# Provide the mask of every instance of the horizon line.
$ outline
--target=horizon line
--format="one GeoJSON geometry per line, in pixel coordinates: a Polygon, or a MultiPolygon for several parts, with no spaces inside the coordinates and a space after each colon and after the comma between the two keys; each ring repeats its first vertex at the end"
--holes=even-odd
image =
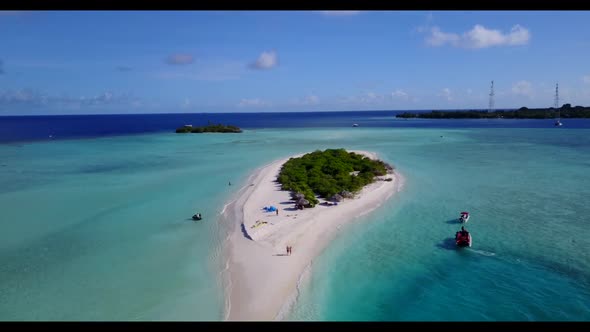
{"type": "MultiPolygon", "coordinates": [[[[440,111],[468,111],[472,110],[481,111],[488,111],[488,108],[452,108],[450,109],[401,109],[379,110],[354,110],[332,111],[274,111],[252,112],[165,112],[143,113],[82,113],[60,114],[12,114],[0,115],[0,117],[23,117],[46,116],[87,116],[110,115],[179,115],[183,114],[188,115],[217,114],[269,114],[286,113],[284,114],[293,113],[335,113],[358,112],[417,112],[440,111]]],[[[516,110],[520,108],[499,108],[492,111],[516,110]]]]}

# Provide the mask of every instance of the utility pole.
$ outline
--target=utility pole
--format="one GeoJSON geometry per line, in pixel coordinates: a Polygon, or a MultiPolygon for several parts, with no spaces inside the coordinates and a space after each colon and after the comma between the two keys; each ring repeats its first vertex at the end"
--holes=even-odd
{"type": "Polygon", "coordinates": [[[554,106],[557,110],[559,107],[559,96],[558,87],[558,83],[556,83],[555,93],[554,102],[554,106]]]}
{"type": "Polygon", "coordinates": [[[494,82],[492,79],[491,84],[491,85],[489,97],[489,105],[488,112],[493,112],[494,110],[495,103],[494,98],[495,95],[494,90],[494,82]]]}

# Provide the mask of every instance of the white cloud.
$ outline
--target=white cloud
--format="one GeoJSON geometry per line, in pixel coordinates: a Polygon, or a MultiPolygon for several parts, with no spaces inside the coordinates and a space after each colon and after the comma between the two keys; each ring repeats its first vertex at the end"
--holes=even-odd
{"type": "Polygon", "coordinates": [[[469,43],[468,44],[475,48],[483,48],[502,45],[522,45],[527,44],[530,38],[530,34],[528,30],[519,25],[515,25],[511,30],[509,34],[503,35],[501,31],[488,29],[480,25],[476,25],[472,30],[467,33],[469,43]]]}
{"type": "Polygon", "coordinates": [[[393,99],[401,99],[408,100],[408,95],[405,91],[398,89],[391,93],[392,100],[393,99]]]}
{"type": "Polygon", "coordinates": [[[344,104],[365,105],[374,105],[383,104],[386,99],[384,95],[370,91],[359,95],[355,95],[346,97],[340,99],[340,102],[344,104]]]}
{"type": "Polygon", "coordinates": [[[125,107],[131,105],[135,102],[139,102],[140,100],[127,93],[115,94],[109,91],[101,93],[95,96],[88,97],[84,96],[74,97],[66,95],[50,95],[37,90],[27,89],[22,89],[18,90],[0,90],[0,109],[14,107],[35,107],[40,106],[74,108],[89,107],[102,107],[106,106],[121,107],[125,107]]]}
{"type": "Polygon", "coordinates": [[[405,91],[401,89],[397,89],[393,91],[385,93],[380,93],[372,91],[365,92],[357,95],[342,97],[339,99],[339,103],[353,105],[357,107],[364,106],[385,107],[389,107],[400,101],[405,102],[415,102],[419,100],[415,97],[410,95],[405,91]]]}
{"type": "Polygon", "coordinates": [[[311,106],[320,104],[320,99],[317,95],[313,94],[310,94],[302,98],[298,98],[292,99],[289,103],[293,105],[304,106],[311,106]]]}
{"type": "Polygon", "coordinates": [[[381,102],[385,99],[383,95],[372,92],[368,92],[363,95],[360,96],[359,100],[361,103],[372,104],[381,102]]]}
{"type": "Polygon", "coordinates": [[[266,51],[261,53],[257,60],[253,63],[252,63],[250,67],[254,69],[270,69],[278,65],[278,58],[277,54],[274,50],[272,51],[266,51]]]}
{"type": "Polygon", "coordinates": [[[255,99],[242,99],[238,104],[239,107],[264,107],[269,106],[272,104],[269,102],[265,101],[258,98],[253,98],[255,99]]]}
{"type": "Polygon", "coordinates": [[[192,55],[188,54],[173,54],[167,57],[165,62],[171,65],[185,65],[190,64],[194,62],[194,58],[192,55]]]}
{"type": "Polygon", "coordinates": [[[533,91],[532,84],[527,81],[523,80],[513,84],[512,89],[512,93],[516,95],[530,97],[532,97],[533,93],[533,91]]]}
{"type": "Polygon", "coordinates": [[[352,16],[357,15],[361,13],[361,11],[347,10],[333,10],[331,11],[319,11],[322,15],[327,16],[352,16]]]}
{"type": "Polygon", "coordinates": [[[373,91],[365,92],[354,95],[340,95],[328,102],[324,102],[323,105],[328,105],[349,110],[372,110],[395,109],[402,109],[405,107],[416,107],[420,100],[419,98],[401,89],[397,89],[391,92],[386,92],[382,93],[373,91]]]}
{"type": "Polygon", "coordinates": [[[509,33],[505,34],[498,30],[492,29],[488,29],[481,25],[477,24],[470,30],[461,35],[454,33],[447,33],[442,31],[437,27],[430,28],[430,34],[426,39],[427,44],[434,46],[443,46],[447,44],[457,47],[472,48],[485,48],[497,46],[505,46],[524,45],[528,43],[531,37],[530,32],[525,28],[517,24],[513,26],[509,33]]]}
{"type": "Polygon", "coordinates": [[[438,95],[439,97],[443,97],[444,98],[448,101],[452,101],[453,99],[452,92],[449,88],[445,88],[441,90],[441,91],[438,95]]]}
{"type": "Polygon", "coordinates": [[[321,99],[317,96],[312,94],[313,95],[309,95],[304,98],[303,103],[305,105],[315,105],[319,104],[320,100],[321,99]]]}
{"type": "Polygon", "coordinates": [[[586,75],[582,77],[583,82],[586,83],[590,83],[590,75],[586,75]]]}
{"type": "Polygon", "coordinates": [[[447,43],[449,43],[455,46],[459,44],[460,38],[457,34],[449,33],[445,33],[441,31],[438,27],[432,27],[431,30],[431,34],[426,40],[427,43],[432,46],[441,46],[447,43]]]}

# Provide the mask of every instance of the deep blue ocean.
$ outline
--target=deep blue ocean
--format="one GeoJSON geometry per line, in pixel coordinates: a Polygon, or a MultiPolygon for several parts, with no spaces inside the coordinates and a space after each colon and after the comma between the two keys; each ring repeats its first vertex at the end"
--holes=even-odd
{"type": "MultiPolygon", "coordinates": [[[[553,120],[519,119],[492,119],[488,120],[470,119],[407,119],[395,118],[395,115],[406,111],[350,111],[346,112],[264,113],[211,113],[189,114],[135,114],[113,115],[74,115],[52,116],[0,116],[0,143],[20,141],[83,138],[162,132],[173,132],[176,128],[186,124],[197,126],[206,125],[210,122],[234,125],[244,129],[285,128],[335,128],[350,127],[354,122],[361,127],[375,128],[379,127],[388,128],[545,128],[553,126],[553,120]]],[[[563,129],[576,128],[590,128],[590,119],[569,119],[563,129]]]]}

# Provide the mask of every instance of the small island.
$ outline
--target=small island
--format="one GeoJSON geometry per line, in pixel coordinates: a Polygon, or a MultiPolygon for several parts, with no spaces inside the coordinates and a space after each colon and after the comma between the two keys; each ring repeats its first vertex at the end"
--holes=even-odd
{"type": "Polygon", "coordinates": [[[210,124],[202,127],[194,127],[191,125],[185,125],[182,127],[176,129],[176,133],[241,133],[242,131],[241,129],[235,126],[230,125],[214,124],[210,124]]]}
{"type": "Polygon", "coordinates": [[[345,225],[376,209],[402,188],[403,179],[390,165],[378,160],[377,154],[366,151],[347,151],[343,149],[329,149],[282,158],[257,169],[248,179],[249,184],[240,190],[238,195],[224,206],[222,217],[235,226],[224,245],[224,259],[227,263],[224,278],[227,285],[225,319],[232,321],[280,320],[288,313],[305,274],[310,272],[313,261],[345,225]],[[330,199],[337,200],[346,190],[355,196],[337,203],[330,199]],[[301,208],[304,199],[309,207],[319,200],[323,202],[311,208],[301,208]]]}
{"type": "Polygon", "coordinates": [[[313,207],[320,202],[315,195],[336,203],[344,198],[352,198],[365,186],[373,182],[375,178],[393,172],[393,167],[380,160],[373,160],[365,156],[352,152],[348,152],[344,149],[327,149],[323,151],[317,151],[306,154],[298,158],[292,158],[283,165],[277,179],[281,186],[281,190],[291,191],[291,197],[299,208],[313,207]]]}
{"type": "Polygon", "coordinates": [[[508,119],[552,119],[560,117],[563,118],[590,118],[590,107],[578,106],[572,107],[571,104],[565,104],[560,108],[531,108],[523,107],[513,110],[498,110],[490,112],[486,110],[444,111],[435,111],[420,113],[405,112],[401,114],[396,115],[397,118],[418,118],[441,119],[495,119],[499,118],[508,119]]]}

